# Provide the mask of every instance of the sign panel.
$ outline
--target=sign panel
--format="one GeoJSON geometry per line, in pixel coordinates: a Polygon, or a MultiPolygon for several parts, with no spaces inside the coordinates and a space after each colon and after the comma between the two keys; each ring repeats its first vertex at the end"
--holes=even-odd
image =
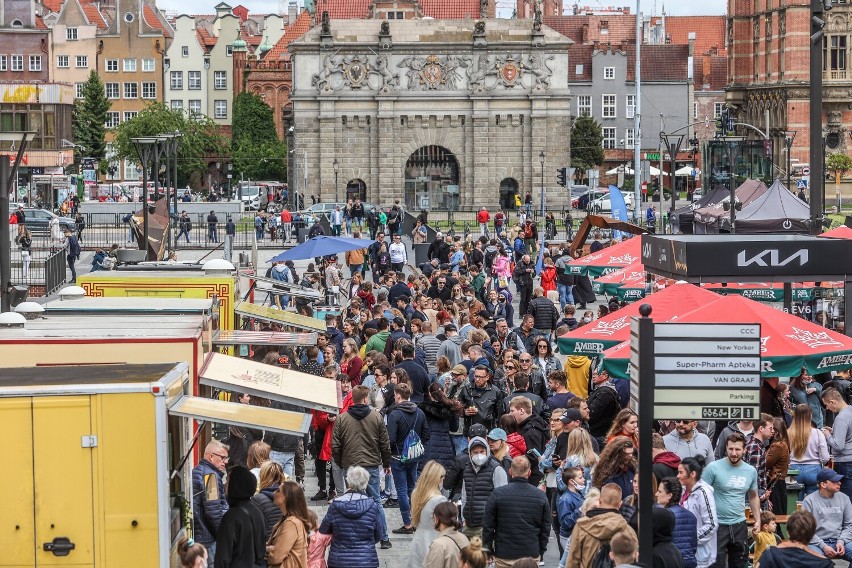
{"type": "Polygon", "coordinates": [[[655,405],[654,412],[655,419],[662,420],[675,420],[679,419],[700,420],[755,420],[759,415],[759,405],[747,406],[703,405],[655,405]]]}

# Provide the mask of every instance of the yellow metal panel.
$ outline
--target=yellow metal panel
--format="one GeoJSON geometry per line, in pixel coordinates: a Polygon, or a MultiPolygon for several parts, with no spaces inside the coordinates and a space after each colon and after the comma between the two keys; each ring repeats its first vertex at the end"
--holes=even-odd
{"type": "Polygon", "coordinates": [[[103,560],[103,567],[120,566],[128,568],[156,568],[158,564],[158,517],[155,422],[155,397],[148,393],[96,395],[93,407],[93,418],[99,438],[98,446],[95,450],[95,458],[101,478],[99,500],[103,517],[97,521],[103,525],[99,555],[103,560]],[[128,555],[128,551],[146,552],[128,555]]]}
{"type": "Polygon", "coordinates": [[[10,444],[4,451],[3,481],[7,489],[0,516],[0,566],[33,566],[35,561],[35,548],[33,496],[32,399],[28,397],[0,399],[0,431],[7,432],[6,444],[10,444]]]}
{"type": "Polygon", "coordinates": [[[255,317],[263,320],[313,331],[326,331],[325,321],[295,313],[264,306],[247,302],[241,302],[236,307],[236,312],[241,315],[248,317],[255,317]]]}
{"type": "Polygon", "coordinates": [[[311,415],[304,413],[280,410],[198,397],[182,396],[169,410],[170,414],[208,421],[251,427],[297,435],[304,435],[310,427],[311,415]]]}
{"type": "Polygon", "coordinates": [[[54,396],[33,398],[33,433],[34,461],[36,566],[57,566],[94,567],[92,448],[82,448],[82,437],[92,435],[89,396],[54,396]],[[51,542],[57,537],[67,537],[75,546],[68,556],[58,556],[43,550],[43,544],[51,542]]]}

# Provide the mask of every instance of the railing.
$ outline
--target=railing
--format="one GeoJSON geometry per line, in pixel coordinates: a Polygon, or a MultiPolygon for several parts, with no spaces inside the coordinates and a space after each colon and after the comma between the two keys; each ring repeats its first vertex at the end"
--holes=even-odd
{"type": "Polygon", "coordinates": [[[66,280],[66,262],[64,248],[53,242],[47,237],[35,235],[33,239],[29,262],[25,262],[25,259],[19,246],[13,241],[11,245],[11,269],[10,280],[13,285],[22,285],[38,290],[44,286],[47,294],[56,291],[66,280]]]}
{"type": "Polygon", "coordinates": [[[846,80],[849,73],[845,70],[831,70],[824,73],[826,79],[833,80],[846,80]]]}
{"type": "Polygon", "coordinates": [[[44,262],[44,272],[45,276],[44,280],[45,294],[47,296],[57,291],[66,281],[66,257],[64,249],[60,249],[51,253],[44,262]]]}

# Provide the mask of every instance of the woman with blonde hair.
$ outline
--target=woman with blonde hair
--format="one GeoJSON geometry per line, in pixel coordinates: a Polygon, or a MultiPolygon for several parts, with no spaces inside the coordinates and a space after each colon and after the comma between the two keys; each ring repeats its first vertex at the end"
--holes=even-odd
{"type": "Polygon", "coordinates": [[[556,473],[557,486],[560,491],[564,491],[565,487],[562,483],[562,470],[568,467],[577,467],[583,470],[586,490],[583,495],[588,495],[589,489],[591,485],[591,471],[597,465],[599,456],[594,452],[591,435],[583,428],[575,428],[568,436],[566,454],[562,462],[562,465],[556,473]]]}
{"type": "Polygon", "coordinates": [[[265,442],[261,441],[255,441],[249,446],[246,460],[247,466],[259,481],[260,473],[260,467],[262,463],[270,459],[271,446],[265,442]]]}
{"type": "Polygon", "coordinates": [[[803,486],[798,495],[800,500],[817,489],[817,474],[823,466],[829,459],[829,452],[825,436],[821,430],[813,427],[811,408],[807,403],[795,405],[792,422],[787,432],[790,446],[790,468],[797,469],[799,473],[796,479],[803,486]]]}
{"type": "Polygon", "coordinates": [[[476,536],[470,539],[470,544],[465,548],[461,549],[459,560],[459,568],[485,568],[487,561],[486,555],[482,548],[483,544],[481,538],[476,536]]]}
{"type": "Polygon", "coordinates": [[[431,542],[439,536],[434,524],[433,517],[437,505],[447,500],[441,492],[446,472],[445,467],[436,461],[432,460],[425,464],[421,472],[411,497],[411,507],[412,523],[417,529],[411,544],[408,566],[422,566],[431,542]]]}
{"type": "Polygon", "coordinates": [[[280,509],[274,504],[274,495],[282,483],[291,479],[284,471],[283,467],[280,463],[268,460],[261,464],[260,471],[259,492],[252,497],[252,501],[260,510],[264,517],[265,523],[266,533],[269,534],[274,526],[280,519],[282,514],[280,509]]]}
{"type": "Polygon", "coordinates": [[[359,354],[359,350],[357,342],[352,338],[346,338],[343,342],[343,354],[340,366],[341,372],[347,375],[351,382],[352,386],[357,386],[361,384],[361,372],[364,364],[362,359],[359,354]]]}

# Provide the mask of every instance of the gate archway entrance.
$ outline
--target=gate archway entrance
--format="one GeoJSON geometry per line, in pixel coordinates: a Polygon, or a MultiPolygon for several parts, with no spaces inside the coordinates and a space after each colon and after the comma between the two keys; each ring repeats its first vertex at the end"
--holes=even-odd
{"type": "Polygon", "coordinates": [[[499,194],[500,208],[504,210],[513,210],[516,208],[515,197],[518,193],[518,182],[513,178],[505,178],[500,182],[499,194]]]}
{"type": "Polygon", "coordinates": [[[362,202],[366,200],[366,185],[364,181],[360,179],[354,179],[347,182],[346,191],[346,199],[360,199],[362,202]]]}
{"type": "Polygon", "coordinates": [[[453,153],[443,147],[434,145],[420,147],[408,159],[405,169],[405,203],[408,208],[416,210],[427,209],[442,209],[457,210],[459,203],[459,169],[458,162],[453,153]]]}

